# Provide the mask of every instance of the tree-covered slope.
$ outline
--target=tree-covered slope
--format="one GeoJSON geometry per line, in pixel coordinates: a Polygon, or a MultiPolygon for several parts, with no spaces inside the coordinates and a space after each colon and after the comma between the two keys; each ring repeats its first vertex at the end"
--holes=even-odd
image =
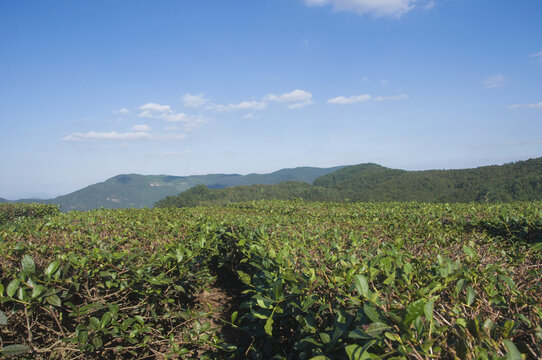
{"type": "Polygon", "coordinates": [[[286,183],[274,186],[242,187],[231,187],[219,190],[209,189],[203,186],[160,201],[157,206],[173,206],[178,207],[215,204],[223,204],[229,202],[275,199],[301,198],[308,201],[394,201],[445,202],[497,202],[542,200],[542,158],[538,158],[499,166],[486,166],[473,169],[449,170],[409,171],[388,168],[375,164],[363,164],[345,167],[315,180],[312,187],[306,184],[286,183]]]}
{"type": "Polygon", "coordinates": [[[222,205],[234,202],[277,199],[282,200],[303,199],[307,201],[332,201],[338,197],[338,192],[334,190],[310,185],[303,182],[288,181],[275,185],[260,185],[238,186],[221,189],[211,189],[204,185],[198,185],[176,196],[170,196],[156,203],[156,207],[191,207],[201,205],[222,205]]]}
{"type": "Polygon", "coordinates": [[[208,187],[219,189],[234,186],[246,185],[263,184],[272,185],[287,181],[297,181],[312,184],[317,178],[336,171],[343,168],[345,166],[339,166],[335,167],[329,168],[303,167],[282,169],[269,174],[249,174],[244,176],[224,178],[216,182],[208,184],[208,187]]]}
{"type": "Polygon", "coordinates": [[[217,174],[182,176],[125,174],[116,176],[100,183],[94,184],[69,194],[60,196],[53,199],[45,200],[29,199],[20,200],[16,202],[29,202],[44,203],[60,205],[62,211],[79,210],[83,211],[100,208],[134,208],[151,207],[158,201],[166,197],[178,194],[194,186],[203,184],[213,188],[221,188],[240,185],[267,184],[275,184],[285,181],[299,181],[311,184],[316,178],[334,171],[343,167],[324,168],[300,167],[289,169],[284,169],[268,174],[251,174],[247,175],[231,174],[217,174]]]}
{"type": "Polygon", "coordinates": [[[338,171],[315,180],[314,184],[339,191],[343,196],[353,201],[396,201],[457,202],[488,201],[493,202],[518,200],[523,201],[542,200],[542,157],[498,166],[488,166],[471,169],[448,170],[408,171],[390,169],[371,164],[346,167],[338,171]]]}

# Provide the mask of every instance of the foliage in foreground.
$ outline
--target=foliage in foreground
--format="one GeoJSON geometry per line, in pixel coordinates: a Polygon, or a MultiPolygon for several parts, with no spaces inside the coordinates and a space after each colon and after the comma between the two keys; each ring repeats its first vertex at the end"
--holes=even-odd
{"type": "Polygon", "coordinates": [[[4,204],[0,204],[0,225],[7,222],[12,221],[16,219],[27,218],[38,218],[55,215],[59,213],[59,208],[57,205],[35,204],[11,203],[4,204]]]}
{"type": "Polygon", "coordinates": [[[0,336],[3,355],[17,354],[31,358],[151,358],[356,359],[505,359],[538,358],[542,356],[542,203],[518,203],[497,205],[392,203],[334,204],[273,201],[188,209],[103,210],[53,215],[10,222],[0,226],[0,336]],[[238,292],[239,300],[224,298],[219,311],[205,307],[206,295],[218,288],[238,292]]]}

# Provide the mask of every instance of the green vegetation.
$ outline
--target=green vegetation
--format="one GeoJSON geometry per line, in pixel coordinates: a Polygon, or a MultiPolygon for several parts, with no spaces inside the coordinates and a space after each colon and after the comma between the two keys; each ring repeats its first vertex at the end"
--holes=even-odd
{"type": "Polygon", "coordinates": [[[542,200],[542,158],[535,159],[498,166],[487,166],[474,169],[450,170],[410,171],[391,169],[375,164],[364,164],[346,167],[316,179],[312,187],[293,183],[285,183],[274,186],[246,187],[234,187],[218,190],[208,190],[203,187],[165,198],[155,205],[159,207],[178,207],[204,205],[218,205],[230,202],[272,199],[285,199],[300,198],[307,201],[408,201],[431,202],[498,202],[542,200]]]}
{"type": "Polygon", "coordinates": [[[453,170],[408,171],[389,169],[371,164],[353,166],[344,168],[338,171],[315,180],[314,185],[339,190],[343,196],[354,201],[410,201],[439,202],[488,202],[525,201],[542,200],[542,158],[538,158],[499,166],[486,166],[473,169],[453,170]]]}
{"type": "Polygon", "coordinates": [[[47,216],[57,215],[59,212],[58,206],[53,205],[37,204],[24,204],[9,203],[0,205],[0,225],[17,219],[26,218],[41,218],[47,216]]]}
{"type": "Polygon", "coordinates": [[[312,183],[316,178],[337,170],[343,167],[324,168],[300,167],[291,169],[284,169],[268,174],[231,175],[219,174],[184,176],[152,175],[125,174],[116,176],[103,182],[88,186],[75,192],[48,200],[23,199],[16,202],[35,202],[59,205],[62,211],[70,211],[75,210],[84,211],[103,207],[112,209],[153,207],[154,203],[168,196],[175,195],[197,185],[203,184],[213,188],[221,188],[240,185],[265,184],[275,184],[285,181],[300,181],[308,183],[312,183]]]}
{"type": "Polygon", "coordinates": [[[303,199],[309,201],[331,201],[337,197],[338,191],[331,191],[322,187],[317,187],[301,182],[283,182],[276,185],[262,185],[240,186],[223,189],[210,189],[203,185],[196,186],[184,192],[178,196],[170,196],[156,203],[156,207],[192,207],[200,205],[224,205],[233,202],[239,202],[257,200],[269,200],[273,199],[282,200],[286,200],[303,199]]]}
{"type": "Polygon", "coordinates": [[[0,352],[37,359],[74,358],[96,359],[135,358],[368,359],[536,359],[542,357],[542,202],[498,204],[338,203],[308,203],[298,200],[250,202],[215,207],[103,210],[21,218],[0,225],[0,352]]]}

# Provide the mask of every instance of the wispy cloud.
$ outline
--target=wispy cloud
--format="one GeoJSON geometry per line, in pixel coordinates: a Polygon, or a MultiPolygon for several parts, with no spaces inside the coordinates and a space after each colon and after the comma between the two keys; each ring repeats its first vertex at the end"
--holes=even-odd
{"type": "Polygon", "coordinates": [[[147,125],[141,124],[143,125],[134,125],[131,129],[132,131],[141,132],[147,132],[151,131],[151,127],[147,125]]]}
{"type": "Polygon", "coordinates": [[[244,119],[248,119],[252,120],[256,118],[254,114],[253,113],[249,113],[241,117],[244,119]]]}
{"type": "Polygon", "coordinates": [[[359,95],[347,97],[341,96],[330,99],[326,102],[329,104],[344,105],[372,101],[376,102],[393,101],[403,100],[408,98],[407,94],[403,94],[391,96],[378,96],[374,97],[369,94],[362,94],[364,95],[359,95]]]}
{"type": "Polygon", "coordinates": [[[142,112],[138,114],[139,117],[146,118],[150,118],[161,119],[167,122],[177,122],[186,124],[188,126],[192,126],[192,122],[201,122],[199,118],[200,117],[190,116],[184,113],[180,113],[173,111],[170,105],[163,105],[155,103],[148,103],[139,107],[142,112]]]}
{"type": "Polygon", "coordinates": [[[138,114],[139,117],[156,118],[162,117],[166,114],[171,114],[172,110],[170,106],[168,105],[163,105],[155,103],[148,103],[139,107],[139,108],[142,112],[138,114]]]}
{"type": "Polygon", "coordinates": [[[504,75],[500,74],[492,76],[491,76],[487,78],[482,82],[483,84],[486,88],[496,88],[500,87],[504,85],[505,79],[504,75]]]}
{"type": "Polygon", "coordinates": [[[391,101],[395,101],[408,99],[408,96],[405,94],[399,94],[401,95],[387,96],[378,96],[373,98],[373,101],[378,102],[391,101]]]}
{"type": "Polygon", "coordinates": [[[433,8],[434,6],[435,8],[435,1],[432,0],[428,2],[424,7],[425,10],[428,10],[433,8]]]}
{"type": "Polygon", "coordinates": [[[542,63],[542,50],[537,53],[530,55],[530,58],[534,59],[533,62],[542,63]]]}
{"type": "Polygon", "coordinates": [[[369,14],[378,17],[400,17],[413,9],[417,0],[304,0],[308,6],[322,6],[331,5],[335,11],[350,11],[360,15],[369,14]]]}
{"type": "Polygon", "coordinates": [[[118,110],[114,110],[113,113],[114,114],[126,115],[130,115],[132,113],[126,108],[122,108],[118,110]]]}
{"type": "Polygon", "coordinates": [[[510,109],[525,108],[538,109],[542,109],[542,101],[538,103],[526,104],[518,104],[510,105],[510,109]]]}
{"type": "Polygon", "coordinates": [[[328,100],[327,103],[332,104],[338,104],[342,105],[370,101],[372,97],[368,94],[362,94],[364,95],[351,96],[349,97],[339,96],[328,100]]]}
{"type": "Polygon", "coordinates": [[[194,95],[188,93],[181,96],[181,101],[183,102],[184,106],[189,107],[196,108],[201,106],[210,101],[204,97],[204,94],[200,94],[194,95]]]}
{"type": "Polygon", "coordinates": [[[296,89],[291,92],[278,95],[274,94],[270,94],[264,97],[264,101],[268,102],[291,103],[288,107],[290,109],[302,108],[313,103],[312,98],[312,94],[309,92],[304,90],[296,89]]]}
{"type": "Polygon", "coordinates": [[[67,141],[80,142],[84,141],[115,140],[156,140],[154,141],[168,140],[183,139],[187,137],[187,135],[182,133],[173,133],[153,134],[143,131],[126,132],[120,133],[115,131],[109,132],[102,132],[88,131],[90,132],[83,133],[79,132],[71,134],[61,139],[67,141]]]}
{"type": "Polygon", "coordinates": [[[92,131],[84,133],[79,132],[69,135],[61,140],[68,141],[73,141],[96,140],[126,140],[149,139],[152,137],[150,133],[142,131],[133,132],[129,132],[119,133],[115,131],[109,132],[98,132],[92,131]]]}
{"type": "Polygon", "coordinates": [[[227,112],[239,110],[264,110],[267,106],[267,102],[255,101],[244,101],[236,104],[220,105],[212,104],[207,108],[212,109],[218,112],[227,112]]]}

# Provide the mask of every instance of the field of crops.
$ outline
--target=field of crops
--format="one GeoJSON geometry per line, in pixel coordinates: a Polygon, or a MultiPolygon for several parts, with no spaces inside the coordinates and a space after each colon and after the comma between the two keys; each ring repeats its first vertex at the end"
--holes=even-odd
{"type": "Polygon", "coordinates": [[[101,210],[61,214],[54,207],[15,208],[11,205],[0,205],[0,355],[37,359],[193,358],[230,359],[536,359],[542,358],[542,203],[476,204],[363,203],[356,204],[306,203],[300,201],[268,201],[186,209],[101,210]]]}

